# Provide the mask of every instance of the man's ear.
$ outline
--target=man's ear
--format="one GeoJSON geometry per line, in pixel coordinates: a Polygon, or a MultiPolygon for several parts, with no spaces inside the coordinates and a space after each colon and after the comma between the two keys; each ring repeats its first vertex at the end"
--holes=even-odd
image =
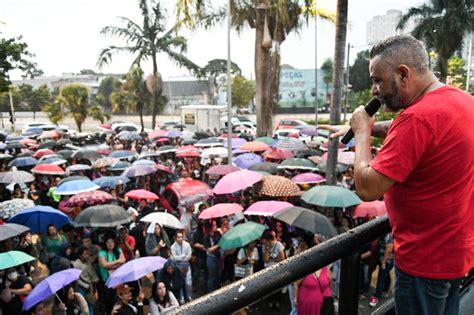
{"type": "Polygon", "coordinates": [[[402,64],[397,67],[397,74],[402,85],[405,85],[407,81],[407,80],[411,78],[411,69],[407,66],[403,64],[402,64]]]}

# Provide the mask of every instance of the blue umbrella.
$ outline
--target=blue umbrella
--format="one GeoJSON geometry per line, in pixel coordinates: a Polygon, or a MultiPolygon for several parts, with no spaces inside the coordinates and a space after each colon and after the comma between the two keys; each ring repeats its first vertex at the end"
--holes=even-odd
{"type": "Polygon", "coordinates": [[[251,166],[255,164],[263,162],[263,158],[260,156],[256,154],[252,153],[247,153],[245,154],[239,155],[239,156],[235,158],[234,163],[238,167],[243,169],[247,169],[251,166]]]}
{"type": "Polygon", "coordinates": [[[111,153],[110,157],[118,159],[123,159],[131,157],[134,157],[136,154],[134,152],[126,150],[118,150],[120,151],[115,151],[111,153]]]}
{"type": "Polygon", "coordinates": [[[26,298],[23,304],[23,310],[26,311],[33,307],[33,306],[46,299],[55,293],[69,284],[79,279],[82,270],[73,268],[71,268],[53,274],[46,278],[35,286],[31,292],[26,298]]]}
{"type": "Polygon", "coordinates": [[[79,180],[74,180],[61,183],[58,187],[55,192],[55,194],[62,195],[73,195],[78,193],[87,192],[99,189],[100,187],[93,182],[87,179],[77,179],[79,180]]]}
{"type": "Polygon", "coordinates": [[[70,222],[69,217],[60,211],[51,207],[47,206],[36,206],[31,208],[26,208],[19,212],[8,220],[9,223],[15,223],[20,224],[26,226],[30,228],[32,232],[37,233],[41,233],[46,231],[48,225],[53,224],[59,228],[70,222]]]}
{"type": "Polygon", "coordinates": [[[129,162],[124,161],[120,161],[109,167],[107,169],[111,171],[122,171],[124,170],[131,165],[129,162]]]}
{"type": "Polygon", "coordinates": [[[127,177],[123,176],[106,176],[95,179],[93,182],[101,188],[107,188],[111,187],[113,188],[117,186],[118,181],[122,180],[125,185],[127,183],[131,180],[127,177]]]}
{"type": "Polygon", "coordinates": [[[53,164],[58,165],[67,163],[67,160],[64,159],[58,156],[51,156],[47,157],[43,157],[38,163],[39,164],[53,164]]]}
{"type": "Polygon", "coordinates": [[[148,175],[153,173],[157,171],[157,168],[153,165],[135,165],[127,168],[121,175],[122,176],[131,177],[135,177],[148,175]]]}
{"type": "Polygon", "coordinates": [[[6,137],[5,142],[5,143],[9,144],[8,143],[18,142],[23,139],[24,139],[24,137],[17,135],[11,134],[6,137]]]}
{"type": "Polygon", "coordinates": [[[149,256],[147,257],[143,257],[129,261],[114,271],[109,277],[106,283],[106,285],[110,288],[117,286],[121,284],[129,282],[138,280],[148,274],[157,270],[162,269],[167,260],[159,256],[149,256]]]}
{"type": "Polygon", "coordinates": [[[8,165],[10,167],[24,167],[35,166],[38,162],[38,160],[32,157],[20,157],[11,161],[8,165]]]}

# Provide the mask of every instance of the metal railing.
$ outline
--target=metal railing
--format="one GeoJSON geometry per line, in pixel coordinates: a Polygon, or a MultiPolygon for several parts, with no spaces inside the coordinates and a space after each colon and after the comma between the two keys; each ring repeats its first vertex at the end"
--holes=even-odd
{"type": "Polygon", "coordinates": [[[341,259],[341,281],[339,297],[339,314],[357,314],[358,302],[359,269],[360,257],[359,250],[365,244],[384,235],[390,231],[388,218],[384,216],[364,224],[283,261],[224,287],[194,300],[179,307],[170,312],[170,314],[226,314],[234,312],[284,287],[329,264],[341,259]]]}

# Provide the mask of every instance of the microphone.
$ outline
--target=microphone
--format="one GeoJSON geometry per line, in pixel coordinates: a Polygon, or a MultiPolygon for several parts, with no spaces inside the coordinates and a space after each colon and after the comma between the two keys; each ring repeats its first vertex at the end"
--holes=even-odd
{"type": "MultiPolygon", "coordinates": [[[[378,98],[372,98],[366,105],[364,108],[368,115],[372,116],[378,111],[382,104],[378,98]]],[[[349,129],[344,135],[340,141],[342,143],[346,145],[354,136],[352,129],[349,129]]]]}

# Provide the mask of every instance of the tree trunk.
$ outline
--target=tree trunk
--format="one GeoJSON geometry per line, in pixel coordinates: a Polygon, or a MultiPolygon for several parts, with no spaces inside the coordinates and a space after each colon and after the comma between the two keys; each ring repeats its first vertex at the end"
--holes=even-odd
{"type": "Polygon", "coordinates": [[[446,58],[440,54],[438,56],[438,62],[439,78],[440,82],[445,83],[446,83],[448,70],[448,59],[450,58],[446,58]]]}
{"type": "MultiPolygon", "coordinates": [[[[158,111],[159,103],[159,92],[155,85],[152,91],[151,90],[152,96],[152,124],[151,128],[152,130],[156,128],[156,116],[158,111]]],[[[152,58],[153,68],[153,75],[156,81],[158,78],[158,72],[157,67],[156,54],[154,54],[152,58]]]]}
{"type": "MultiPolygon", "coordinates": [[[[271,136],[272,132],[273,114],[273,101],[271,96],[272,83],[270,82],[272,69],[270,51],[262,46],[264,35],[265,14],[266,10],[264,9],[257,9],[256,18],[256,24],[255,61],[256,103],[257,137],[266,136],[271,136]]],[[[260,0],[256,5],[266,5],[266,0],[260,0]]]]}
{"type": "Polygon", "coordinates": [[[82,123],[78,120],[75,120],[79,133],[83,132],[82,131],[82,127],[81,129],[82,126],[82,123]]]}
{"type": "MultiPolygon", "coordinates": [[[[335,47],[333,69],[333,92],[330,113],[330,125],[337,125],[340,123],[341,105],[343,90],[344,65],[345,59],[346,36],[347,28],[348,0],[337,0],[337,7],[336,29],[335,40],[335,47]]],[[[330,141],[328,153],[328,159],[326,173],[327,182],[329,185],[333,185],[337,184],[336,171],[339,139],[335,139],[330,141]]]]}
{"type": "Polygon", "coordinates": [[[33,110],[33,121],[35,121],[36,111],[33,110]]]}
{"type": "Polygon", "coordinates": [[[141,126],[141,132],[144,132],[144,125],[143,114],[143,110],[144,104],[138,104],[139,108],[138,107],[139,111],[139,114],[141,126]]]}

